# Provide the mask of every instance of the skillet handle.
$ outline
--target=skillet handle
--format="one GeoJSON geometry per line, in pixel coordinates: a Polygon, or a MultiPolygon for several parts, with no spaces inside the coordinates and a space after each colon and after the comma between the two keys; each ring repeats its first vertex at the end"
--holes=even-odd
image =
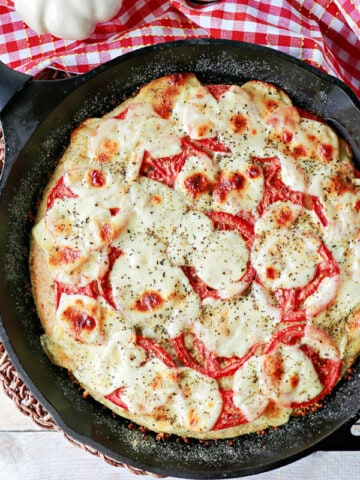
{"type": "Polygon", "coordinates": [[[32,80],[32,76],[25,74],[21,73],[10,68],[0,61],[0,112],[2,112],[11,99],[15,96],[16,93],[20,90],[31,80],[32,80]]]}

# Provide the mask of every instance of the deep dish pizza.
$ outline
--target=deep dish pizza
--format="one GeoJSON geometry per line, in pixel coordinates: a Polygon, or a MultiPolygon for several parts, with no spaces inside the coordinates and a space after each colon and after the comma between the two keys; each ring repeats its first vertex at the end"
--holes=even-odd
{"type": "Polygon", "coordinates": [[[33,292],[44,331],[41,342],[51,361],[67,369],[88,394],[118,414],[154,431],[199,438],[220,438],[231,437],[286,423],[292,414],[314,408],[333,389],[360,352],[360,176],[353,164],[349,147],[325,122],[295,107],[287,94],[276,86],[260,81],[250,81],[242,85],[204,85],[191,73],[167,75],[149,83],[103,118],[89,118],[72,133],[71,141],[43,195],[35,225],[30,258],[33,292]]]}

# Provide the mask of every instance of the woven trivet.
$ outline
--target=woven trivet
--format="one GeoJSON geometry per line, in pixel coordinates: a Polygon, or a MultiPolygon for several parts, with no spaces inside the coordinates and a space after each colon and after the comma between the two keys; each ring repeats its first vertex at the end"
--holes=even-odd
{"type": "MultiPolygon", "coordinates": [[[[69,442],[94,455],[101,458],[107,463],[115,467],[122,467],[128,469],[132,474],[139,475],[151,475],[159,479],[157,475],[151,474],[145,471],[139,470],[120,462],[114,460],[91,447],[78,442],[66,434],[56,423],[52,417],[34,397],[23,382],[8,356],[4,346],[0,340],[0,380],[5,393],[15,404],[21,413],[29,417],[39,426],[43,429],[61,432],[69,442]]],[[[54,71],[49,69],[42,72],[35,78],[38,80],[49,80],[70,77],[66,73],[54,71]]],[[[0,178],[4,163],[4,155],[5,151],[3,133],[0,124],[0,178]]]]}
{"type": "Polygon", "coordinates": [[[20,378],[18,373],[10,360],[3,344],[0,341],[0,380],[5,394],[13,401],[20,412],[28,417],[43,429],[50,430],[54,430],[62,433],[67,440],[78,447],[102,459],[111,466],[127,468],[132,474],[141,475],[148,475],[157,476],[141,470],[136,469],[120,462],[114,460],[91,447],[78,442],[66,434],[55,422],[52,417],[34,397],[20,378]]]}

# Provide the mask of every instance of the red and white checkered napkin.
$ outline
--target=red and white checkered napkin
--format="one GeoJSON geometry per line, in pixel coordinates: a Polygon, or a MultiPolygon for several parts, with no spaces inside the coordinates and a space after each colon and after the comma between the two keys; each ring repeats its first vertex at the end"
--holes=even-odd
{"type": "Polygon", "coordinates": [[[188,38],[211,37],[238,40],[269,46],[299,58],[343,80],[360,96],[360,6],[358,0],[226,0],[198,7],[192,6],[185,0],[123,0],[122,8],[113,20],[98,25],[91,37],[84,41],[63,41],[48,34],[40,36],[25,26],[15,11],[12,0],[0,0],[0,59],[15,69],[34,75],[46,67],[50,67],[75,73],[83,73],[96,66],[131,50],[162,42],[188,38]]]}

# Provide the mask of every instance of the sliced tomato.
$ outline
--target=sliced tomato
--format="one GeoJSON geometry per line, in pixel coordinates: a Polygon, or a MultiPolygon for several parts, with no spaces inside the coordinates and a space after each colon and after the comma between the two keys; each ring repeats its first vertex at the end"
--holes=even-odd
{"type": "Polygon", "coordinates": [[[243,238],[247,242],[253,243],[255,233],[254,232],[255,217],[251,214],[245,211],[242,211],[235,215],[226,212],[218,211],[210,211],[206,214],[213,222],[216,229],[223,230],[236,230],[243,238]]]}
{"type": "Polygon", "coordinates": [[[208,85],[207,88],[211,95],[218,101],[219,101],[224,94],[231,88],[231,85],[223,84],[211,84],[213,85],[208,85]]]}
{"type": "Polygon", "coordinates": [[[197,353],[199,360],[195,359],[188,349],[185,343],[185,336],[183,333],[173,339],[173,344],[178,357],[184,365],[205,375],[217,379],[233,375],[255,352],[259,346],[254,344],[244,356],[240,357],[235,356],[231,357],[220,357],[206,348],[205,344],[200,340],[197,336],[193,335],[193,346],[197,353]]]}
{"type": "Polygon", "coordinates": [[[170,157],[154,158],[149,152],[145,152],[140,171],[140,175],[144,176],[157,181],[161,182],[170,187],[174,186],[176,179],[186,160],[187,156],[185,150],[182,150],[182,152],[176,155],[170,157]]]}
{"type": "Polygon", "coordinates": [[[272,203],[279,201],[289,201],[292,203],[303,206],[304,202],[304,193],[299,191],[293,190],[282,181],[281,176],[281,165],[279,160],[277,157],[265,158],[256,157],[255,163],[259,163],[263,171],[264,179],[264,191],[262,199],[258,208],[260,215],[264,213],[272,203]]]}
{"type": "Polygon", "coordinates": [[[263,353],[263,379],[268,391],[269,396],[275,400],[279,404],[289,408],[302,408],[318,402],[333,389],[339,377],[341,366],[341,356],[335,343],[328,334],[318,328],[301,324],[303,325],[292,325],[277,332],[265,347],[263,353]],[[284,392],[284,387],[288,390],[292,388],[295,391],[302,379],[295,370],[291,375],[287,372],[281,349],[283,345],[299,350],[303,354],[311,361],[319,381],[322,386],[321,391],[312,398],[301,401],[291,399],[291,392],[284,392]]]}
{"type": "Polygon", "coordinates": [[[113,292],[112,287],[109,280],[112,269],[115,262],[123,253],[121,250],[113,246],[109,248],[108,255],[108,267],[105,273],[99,278],[97,282],[99,295],[103,297],[112,308],[117,309],[113,296],[113,292]]]}
{"type": "MultiPolygon", "coordinates": [[[[199,276],[196,271],[195,267],[191,266],[183,266],[182,269],[184,273],[187,277],[195,293],[197,293],[201,300],[208,298],[219,300],[224,299],[225,297],[221,290],[217,290],[213,288],[208,286],[199,276]]],[[[249,286],[256,276],[256,272],[249,262],[246,270],[240,279],[235,283],[238,288],[236,293],[231,296],[238,296],[245,291],[249,286]]],[[[228,298],[227,294],[226,298],[228,298]]]]}
{"type": "Polygon", "coordinates": [[[328,248],[322,243],[318,249],[318,252],[321,259],[320,263],[316,267],[314,275],[312,279],[306,286],[289,289],[280,289],[275,292],[275,297],[282,309],[282,322],[304,321],[320,313],[330,306],[332,302],[335,298],[337,293],[337,288],[334,287],[331,297],[325,302],[317,302],[317,306],[310,309],[304,306],[304,302],[317,291],[325,278],[340,277],[340,269],[336,261],[328,248]]]}
{"type": "Polygon", "coordinates": [[[207,298],[211,298],[219,300],[221,299],[220,293],[216,290],[210,287],[197,275],[195,267],[189,266],[183,266],[182,269],[184,273],[187,277],[193,289],[199,296],[202,301],[207,298]]]}
{"type": "Polygon", "coordinates": [[[311,208],[316,214],[321,224],[325,227],[328,225],[328,220],[325,213],[324,207],[319,197],[313,195],[310,197],[311,201],[311,208]]]}
{"type": "Polygon", "coordinates": [[[163,183],[170,187],[174,186],[176,179],[182,168],[187,158],[191,155],[198,156],[202,156],[206,154],[203,149],[198,146],[187,137],[183,137],[181,140],[181,152],[177,154],[170,156],[158,158],[154,158],[149,152],[145,152],[140,170],[140,175],[144,176],[163,183]]]}
{"type": "Polygon", "coordinates": [[[116,114],[113,118],[117,119],[122,120],[126,119],[129,112],[129,107],[126,108],[126,109],[121,112],[117,115],[116,114]]]}
{"type": "Polygon", "coordinates": [[[248,423],[248,421],[245,416],[239,408],[235,405],[233,400],[234,392],[231,390],[220,389],[221,394],[223,402],[222,410],[219,417],[216,422],[212,429],[213,431],[218,430],[235,427],[243,424],[248,423]]]}
{"type": "Polygon", "coordinates": [[[72,191],[65,183],[64,181],[64,177],[62,175],[51,190],[48,197],[47,202],[47,210],[49,210],[54,204],[57,199],[74,198],[78,198],[78,195],[73,192],[72,191]]]}
{"type": "Polygon", "coordinates": [[[155,357],[161,360],[167,367],[171,368],[175,368],[176,364],[168,352],[162,347],[151,339],[141,336],[136,336],[136,345],[142,348],[146,351],[148,358],[155,357]]]}
{"type": "Polygon", "coordinates": [[[199,146],[207,152],[226,153],[230,153],[231,149],[219,140],[220,139],[216,136],[217,137],[205,138],[197,139],[193,139],[192,141],[195,145],[199,146]]]}
{"type": "Polygon", "coordinates": [[[121,408],[128,410],[128,408],[124,401],[122,399],[122,393],[124,392],[125,388],[126,387],[121,387],[116,389],[110,394],[103,397],[121,408]]]}
{"type": "Polygon", "coordinates": [[[59,306],[62,294],[64,293],[68,295],[84,295],[92,298],[96,298],[98,290],[96,281],[93,281],[88,284],[83,286],[71,285],[55,280],[55,294],[56,308],[60,307],[59,306]]]}
{"type": "Polygon", "coordinates": [[[285,185],[281,178],[281,166],[278,157],[272,157],[270,158],[256,158],[255,160],[262,168],[265,181],[264,186],[264,193],[258,209],[261,216],[268,208],[271,204],[277,201],[289,201],[297,205],[300,205],[309,210],[314,210],[320,221],[323,226],[327,226],[328,222],[323,205],[319,197],[313,195],[309,195],[300,191],[292,190],[289,186],[285,185]]]}

